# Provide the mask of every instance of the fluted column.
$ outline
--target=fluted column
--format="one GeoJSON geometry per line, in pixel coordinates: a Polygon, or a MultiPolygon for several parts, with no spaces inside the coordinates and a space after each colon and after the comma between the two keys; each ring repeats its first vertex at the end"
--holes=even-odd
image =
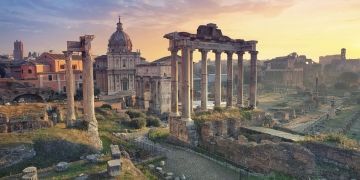
{"type": "Polygon", "coordinates": [[[172,77],[171,84],[171,111],[173,115],[177,116],[179,115],[178,108],[178,76],[179,78],[178,71],[178,67],[177,54],[178,50],[177,49],[171,51],[171,58],[172,56],[171,63],[171,79],[172,77]]]}
{"type": "Polygon", "coordinates": [[[83,80],[84,78],[83,90],[84,100],[83,98],[84,116],[85,120],[88,124],[88,131],[92,136],[91,135],[91,140],[93,144],[96,148],[100,149],[102,148],[102,144],[98,133],[98,123],[95,116],[94,101],[94,93],[93,70],[93,60],[91,54],[91,42],[94,38],[94,36],[86,35],[81,37],[81,41],[83,42],[84,46],[84,51],[82,52],[83,72],[83,80]]]}
{"type": "Polygon", "coordinates": [[[243,107],[243,59],[244,51],[239,51],[238,53],[237,51],[238,59],[238,78],[237,99],[237,106],[239,107],[243,107]]]}
{"type": "Polygon", "coordinates": [[[188,47],[184,47],[182,50],[182,79],[183,81],[182,86],[183,92],[182,90],[183,95],[182,100],[182,119],[186,121],[191,121],[190,94],[190,48],[188,47]]]}
{"type": "Polygon", "coordinates": [[[73,71],[72,66],[72,52],[70,51],[63,51],[64,55],[65,55],[66,67],[66,85],[67,103],[66,127],[73,127],[75,123],[76,119],[75,112],[75,104],[74,100],[75,90],[75,83],[73,71]]]}
{"type": "Polygon", "coordinates": [[[256,65],[257,61],[257,57],[258,51],[251,51],[250,54],[251,54],[250,67],[250,99],[249,106],[252,107],[256,108],[256,103],[257,85],[257,69],[256,65]]]}
{"type": "Polygon", "coordinates": [[[208,92],[208,80],[207,59],[207,55],[208,51],[206,50],[200,50],[201,54],[201,109],[203,110],[207,110],[208,92]]]}
{"type": "Polygon", "coordinates": [[[221,105],[221,51],[214,50],[215,56],[215,98],[214,107],[220,107],[221,105]]]}
{"type": "Polygon", "coordinates": [[[194,86],[193,81],[193,50],[190,50],[190,110],[192,114],[193,110],[193,105],[194,97],[193,84],[194,86]]]}
{"type": "Polygon", "coordinates": [[[232,60],[233,52],[226,52],[227,56],[227,90],[226,99],[227,99],[226,103],[226,107],[232,107],[233,91],[233,69],[232,60]]]}

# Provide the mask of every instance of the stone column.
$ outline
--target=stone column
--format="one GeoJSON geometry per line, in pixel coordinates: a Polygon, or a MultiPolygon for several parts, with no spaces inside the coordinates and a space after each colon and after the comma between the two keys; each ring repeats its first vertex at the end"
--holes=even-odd
{"type": "Polygon", "coordinates": [[[171,79],[172,77],[171,84],[171,111],[174,116],[179,116],[178,107],[178,80],[179,76],[178,71],[178,67],[177,54],[178,50],[177,49],[171,51],[172,60],[171,61],[171,79]]]}
{"type": "Polygon", "coordinates": [[[67,103],[66,127],[70,127],[74,126],[76,120],[75,111],[75,104],[74,100],[75,90],[75,81],[72,66],[72,52],[70,51],[63,51],[64,55],[65,55],[66,67],[66,85],[67,103]]]}
{"type": "Polygon", "coordinates": [[[256,65],[257,61],[257,57],[258,51],[251,51],[250,54],[251,54],[250,67],[250,99],[249,106],[252,107],[256,108],[256,102],[257,84],[257,69],[256,65]]]}
{"type": "Polygon", "coordinates": [[[181,92],[183,93],[182,100],[182,119],[186,121],[191,121],[190,94],[190,52],[190,48],[188,47],[183,47],[182,52],[182,79],[183,81],[182,86],[183,91],[181,92]]]}
{"type": "Polygon", "coordinates": [[[208,80],[207,73],[208,75],[207,66],[207,55],[208,51],[206,50],[200,50],[202,59],[201,60],[201,95],[201,109],[203,110],[207,110],[208,92],[208,80]]]}
{"type": "Polygon", "coordinates": [[[243,59],[244,51],[239,51],[238,53],[237,51],[238,59],[238,80],[237,97],[237,106],[239,107],[243,107],[243,59]]]}
{"type": "Polygon", "coordinates": [[[193,84],[194,86],[193,81],[193,50],[190,50],[190,110],[192,114],[193,110],[193,105],[194,97],[193,84]]]}
{"type": "Polygon", "coordinates": [[[83,77],[84,81],[83,88],[84,101],[83,99],[84,115],[85,120],[88,124],[88,131],[91,136],[90,139],[96,149],[102,149],[102,145],[98,132],[98,123],[95,116],[94,101],[94,93],[93,70],[93,60],[91,56],[91,42],[94,38],[94,36],[93,36],[86,35],[81,37],[81,41],[83,42],[84,46],[84,51],[82,52],[83,72],[83,77]]]}
{"type": "Polygon", "coordinates": [[[226,52],[227,56],[227,92],[226,96],[227,98],[226,107],[232,107],[233,91],[233,69],[232,60],[233,52],[226,52]]]}
{"type": "Polygon", "coordinates": [[[214,107],[220,107],[221,105],[221,51],[214,50],[215,56],[215,98],[214,107]]]}

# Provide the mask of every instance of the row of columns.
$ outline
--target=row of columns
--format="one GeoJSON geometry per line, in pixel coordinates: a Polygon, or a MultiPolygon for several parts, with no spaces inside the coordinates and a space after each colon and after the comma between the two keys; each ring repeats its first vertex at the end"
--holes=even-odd
{"type": "MultiPolygon", "coordinates": [[[[185,120],[191,120],[191,113],[193,109],[193,54],[193,50],[189,47],[183,47],[181,50],[182,62],[181,75],[182,87],[181,87],[182,117],[185,120]]],[[[172,57],[171,66],[171,75],[172,79],[171,84],[172,99],[171,100],[171,110],[172,114],[177,116],[179,115],[178,106],[179,80],[177,56],[178,49],[172,49],[171,52],[172,57]]],[[[208,94],[208,81],[207,58],[207,54],[210,50],[198,49],[201,53],[201,110],[207,110],[208,94]]],[[[251,56],[250,65],[249,107],[256,107],[257,75],[256,63],[258,51],[250,51],[251,56]]],[[[221,55],[222,51],[214,50],[215,56],[215,101],[214,103],[215,107],[220,107],[221,103],[221,55]]],[[[228,74],[227,79],[227,90],[226,107],[232,107],[233,93],[233,70],[232,57],[234,52],[227,51],[227,70],[228,74]]],[[[238,56],[238,74],[237,105],[239,107],[243,107],[243,59],[244,51],[235,52],[238,56]]]]}

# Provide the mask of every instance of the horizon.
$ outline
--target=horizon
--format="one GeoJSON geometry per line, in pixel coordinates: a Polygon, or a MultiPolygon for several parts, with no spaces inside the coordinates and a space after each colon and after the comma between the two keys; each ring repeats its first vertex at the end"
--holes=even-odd
{"type": "MultiPolygon", "coordinates": [[[[125,31],[130,36],[133,46],[133,51],[140,50],[141,56],[150,61],[156,60],[162,57],[171,55],[168,51],[168,39],[162,38],[164,34],[175,31],[182,31],[195,33],[198,26],[209,23],[216,23],[223,33],[232,38],[258,41],[259,59],[264,60],[287,55],[296,52],[318,62],[320,56],[340,54],[340,48],[347,48],[347,59],[360,58],[360,37],[355,34],[360,27],[360,2],[353,0],[346,1],[336,0],[329,2],[322,0],[316,2],[293,0],[282,1],[278,0],[246,0],[239,2],[234,0],[178,1],[168,2],[164,0],[150,1],[145,0],[127,1],[114,1],[110,0],[98,2],[94,0],[86,1],[49,1],[21,0],[15,2],[5,1],[0,2],[0,25],[5,28],[0,29],[0,53],[12,54],[14,40],[21,40],[24,44],[24,55],[30,51],[45,52],[52,50],[59,52],[65,49],[67,40],[77,40],[79,35],[88,34],[95,34],[93,55],[106,55],[108,39],[115,30],[119,14],[125,31]]],[[[199,60],[200,53],[194,53],[194,59],[199,60]]],[[[209,58],[214,59],[213,53],[209,53],[209,58]]],[[[249,57],[248,53],[245,58],[249,57]]]]}

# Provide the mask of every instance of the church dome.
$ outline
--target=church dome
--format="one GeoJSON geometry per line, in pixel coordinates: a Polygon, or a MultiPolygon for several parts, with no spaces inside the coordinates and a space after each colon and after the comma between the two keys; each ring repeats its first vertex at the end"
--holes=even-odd
{"type": "Polygon", "coordinates": [[[117,24],[117,29],[111,36],[108,43],[108,52],[113,53],[113,52],[117,53],[130,52],[132,51],[132,43],[129,36],[123,31],[122,24],[119,17],[119,21],[117,24]]]}

